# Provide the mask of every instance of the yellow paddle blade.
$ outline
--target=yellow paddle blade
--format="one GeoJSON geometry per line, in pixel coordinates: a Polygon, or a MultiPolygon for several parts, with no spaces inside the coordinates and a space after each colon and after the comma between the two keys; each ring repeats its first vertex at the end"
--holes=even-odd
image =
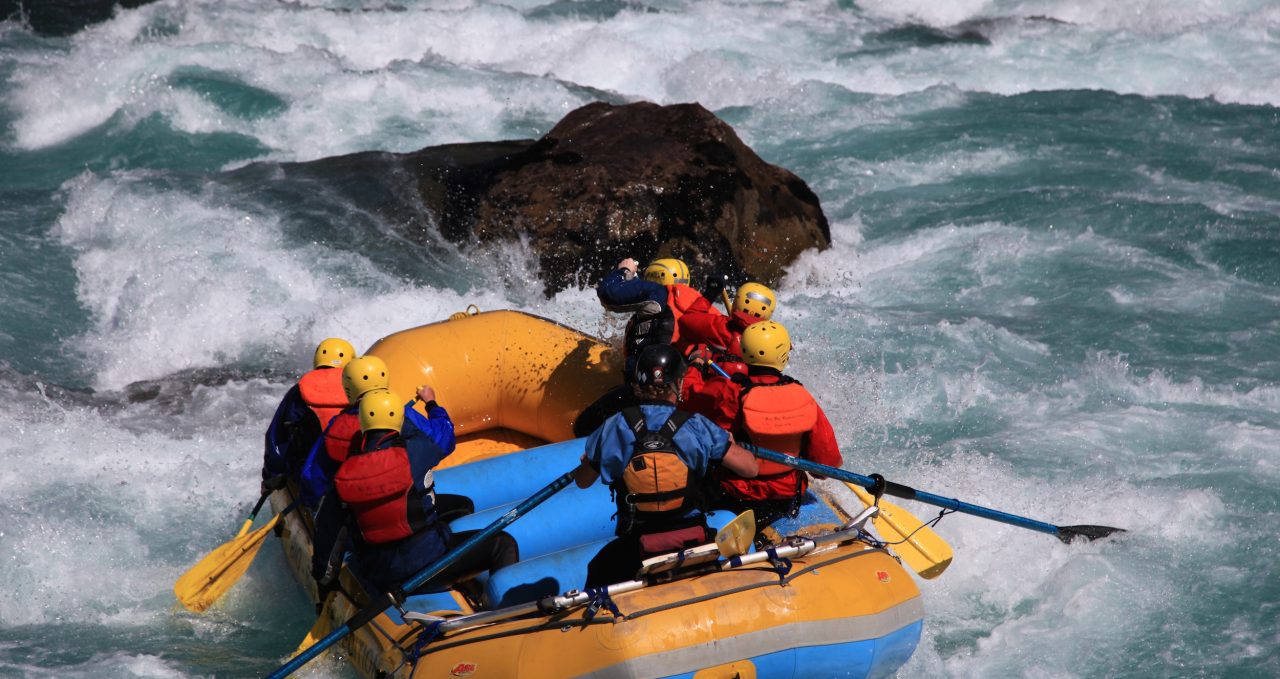
{"type": "MultiPolygon", "coordinates": [[[[882,498],[879,503],[880,513],[874,518],[874,526],[885,542],[894,543],[891,547],[921,578],[931,579],[940,575],[952,562],[953,554],[950,545],[910,512],[882,498]]],[[[871,506],[875,501],[874,497],[859,485],[845,482],[866,506],[871,506]]]]}
{"type": "Polygon", "coordinates": [[[246,571],[281,515],[276,515],[264,526],[252,532],[239,536],[217,548],[192,567],[175,582],[174,589],[175,594],[182,605],[193,612],[201,612],[205,610],[230,589],[246,571]]]}
{"type": "Polygon", "coordinates": [[[751,545],[756,533],[756,524],[753,510],[747,510],[736,517],[717,532],[715,542],[720,551],[721,555],[728,557],[736,556],[747,552],[751,545]]]}
{"type": "Polygon", "coordinates": [[[291,657],[295,657],[318,642],[326,636],[332,631],[332,626],[329,619],[330,612],[328,602],[326,602],[312,627],[297,648],[291,657]]]}

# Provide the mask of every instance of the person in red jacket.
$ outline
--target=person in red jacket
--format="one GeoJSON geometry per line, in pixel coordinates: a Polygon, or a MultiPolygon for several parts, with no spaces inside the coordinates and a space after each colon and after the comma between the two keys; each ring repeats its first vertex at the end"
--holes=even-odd
{"type": "Polygon", "coordinates": [[[748,282],[738,288],[728,316],[721,314],[713,308],[706,310],[696,308],[688,311],[681,316],[677,324],[680,338],[687,345],[704,345],[713,357],[741,360],[742,353],[740,343],[742,332],[749,326],[757,322],[770,320],[776,308],[776,294],[768,287],[758,282],[748,282]]]}
{"type": "Polygon", "coordinates": [[[266,433],[262,482],[263,492],[283,487],[286,476],[297,479],[307,455],[332,418],[348,406],[348,402],[342,383],[342,367],[356,355],[354,349],[348,341],[340,338],[328,338],[319,343],[314,353],[312,370],[303,375],[286,394],[279,405],[266,433]]]}
{"type": "Polygon", "coordinates": [[[690,368],[685,380],[681,407],[706,416],[727,430],[732,430],[738,411],[737,394],[739,387],[729,381],[732,375],[747,374],[747,366],[743,361],[740,343],[742,332],[753,323],[770,320],[776,308],[776,294],[767,286],[753,281],[739,287],[728,315],[694,311],[684,314],[678,323],[683,340],[692,348],[686,350],[690,368]]]}
{"type": "MultiPolygon", "coordinates": [[[[839,468],[843,461],[833,429],[821,407],[801,383],[783,374],[788,362],[792,343],[785,327],[773,321],[763,321],[750,326],[742,332],[741,346],[748,369],[748,376],[736,378],[738,408],[733,429],[736,439],[749,449],[753,445],[839,468]]],[[[737,512],[754,509],[758,527],[763,527],[784,516],[795,516],[807,486],[807,478],[804,473],[776,463],[760,459],[758,476],[745,479],[723,469],[718,479],[720,496],[714,505],[737,512]]]]}

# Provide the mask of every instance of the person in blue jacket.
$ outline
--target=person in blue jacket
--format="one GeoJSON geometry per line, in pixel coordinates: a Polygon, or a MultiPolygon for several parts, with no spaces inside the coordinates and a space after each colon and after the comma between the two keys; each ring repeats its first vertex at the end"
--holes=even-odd
{"type": "Polygon", "coordinates": [[[718,314],[701,293],[689,286],[690,275],[688,266],[682,260],[671,258],[654,259],[645,269],[642,276],[638,275],[638,262],[630,257],[619,262],[616,268],[602,279],[595,290],[601,303],[609,311],[633,314],[627,323],[623,343],[624,358],[623,384],[607,392],[584,410],[573,423],[574,436],[585,436],[597,427],[610,415],[636,403],[628,386],[637,356],[644,347],[657,344],[668,344],[681,348],[677,321],[687,312],[718,314]]]}
{"type": "MultiPolygon", "coordinates": [[[[338,468],[332,489],[324,496],[316,515],[312,572],[323,599],[333,587],[347,542],[352,543],[352,565],[361,582],[373,591],[394,592],[405,582],[478,531],[454,532],[440,519],[436,505],[433,469],[446,455],[428,436],[405,440],[400,433],[404,423],[404,401],[387,389],[369,391],[359,401],[363,445],[338,468]]],[[[518,546],[514,538],[503,531],[483,542],[450,567],[420,587],[425,591],[483,569],[492,573],[518,561],[518,546]]]]}
{"type": "Polygon", "coordinates": [[[261,490],[263,494],[284,486],[287,478],[297,479],[307,455],[335,415],[348,405],[341,382],[341,370],[356,354],[349,341],[339,338],[328,338],[319,343],[314,353],[312,370],[304,374],[295,385],[288,390],[278,406],[266,432],[261,490]]]}
{"type": "Polygon", "coordinates": [[[729,433],[701,415],[676,410],[686,366],[680,354],[670,345],[653,345],[641,350],[635,365],[632,386],[639,403],[613,415],[586,439],[584,456],[574,474],[578,487],[587,488],[598,479],[610,487],[617,503],[617,538],[605,546],[589,564],[586,588],[600,587],[633,578],[645,558],[703,544],[715,538],[707,526],[701,490],[713,467],[719,464],[743,478],[755,477],[759,463],[749,451],[733,443],[729,433]]]}
{"type": "MultiPolygon", "coordinates": [[[[353,449],[360,449],[361,439],[358,405],[360,397],[372,390],[389,388],[389,374],[385,362],[377,356],[366,354],[350,361],[342,370],[342,385],[350,406],[334,417],[320,439],[314,444],[302,469],[299,487],[301,499],[306,506],[314,509],[327,491],[337,470],[353,449]]],[[[404,405],[405,418],[402,433],[403,438],[410,440],[418,436],[427,436],[447,455],[452,453],[456,446],[454,426],[446,409],[437,403],[434,388],[425,385],[418,388],[417,399],[412,399],[404,405]],[[424,402],[426,417],[413,408],[418,400],[424,402]]],[[[471,500],[462,495],[442,495],[437,497],[437,506],[447,522],[473,512],[471,500]]]]}

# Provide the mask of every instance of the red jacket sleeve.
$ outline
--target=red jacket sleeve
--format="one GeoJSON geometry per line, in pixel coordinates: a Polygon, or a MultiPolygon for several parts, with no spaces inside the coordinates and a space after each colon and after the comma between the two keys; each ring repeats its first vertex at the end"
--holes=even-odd
{"type": "Polygon", "coordinates": [[[833,428],[820,406],[819,405],[817,420],[809,436],[809,444],[807,457],[814,462],[825,465],[838,468],[842,466],[843,461],[833,428]]]}
{"type": "Polygon", "coordinates": [[[698,368],[692,366],[687,373],[683,387],[681,409],[703,415],[725,430],[731,431],[738,411],[740,386],[719,376],[704,377],[698,368]]]}
{"type": "Polygon", "coordinates": [[[690,311],[684,314],[678,321],[680,331],[679,334],[683,342],[690,344],[706,344],[720,348],[725,348],[729,346],[732,335],[728,328],[730,318],[719,313],[690,311]]]}

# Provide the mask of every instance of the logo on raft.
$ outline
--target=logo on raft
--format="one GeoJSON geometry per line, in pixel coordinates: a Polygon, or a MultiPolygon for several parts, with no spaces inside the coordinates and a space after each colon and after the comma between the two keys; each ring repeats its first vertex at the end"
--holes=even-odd
{"type": "Polygon", "coordinates": [[[891,581],[891,577],[887,571],[876,571],[876,576],[879,581],[883,583],[887,583],[891,581]]]}
{"type": "Polygon", "coordinates": [[[464,677],[473,674],[477,669],[477,664],[469,662],[460,662],[450,670],[450,675],[458,677],[464,677]]]}

